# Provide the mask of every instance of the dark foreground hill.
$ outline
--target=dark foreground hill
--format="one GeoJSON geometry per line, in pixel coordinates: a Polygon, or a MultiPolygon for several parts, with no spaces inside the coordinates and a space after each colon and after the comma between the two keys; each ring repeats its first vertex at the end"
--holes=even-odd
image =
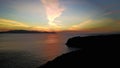
{"type": "Polygon", "coordinates": [[[120,49],[119,50],[120,42],[120,35],[104,35],[99,36],[95,36],[81,37],[74,37],[69,39],[66,44],[68,47],[72,47],[83,48],[80,50],[68,53],[58,57],[52,61],[50,61],[46,64],[38,68],[103,68],[103,67],[107,68],[111,67],[113,68],[120,67],[119,65],[119,61],[120,55],[119,57],[120,51],[119,53],[120,49]]]}

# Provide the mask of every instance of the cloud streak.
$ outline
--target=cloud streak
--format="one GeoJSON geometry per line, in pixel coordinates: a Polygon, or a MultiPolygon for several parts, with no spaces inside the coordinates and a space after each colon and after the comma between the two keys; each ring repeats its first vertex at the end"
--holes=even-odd
{"type": "Polygon", "coordinates": [[[29,26],[20,22],[12,20],[4,19],[0,19],[0,25],[4,25],[13,26],[18,26],[25,27],[29,27],[29,26]]]}
{"type": "Polygon", "coordinates": [[[13,30],[29,30],[42,31],[52,31],[50,29],[44,26],[33,26],[25,24],[23,23],[25,22],[20,22],[13,20],[4,19],[0,18],[0,31],[4,31],[13,30]]]}
{"type": "Polygon", "coordinates": [[[48,26],[57,27],[59,26],[55,23],[54,24],[55,19],[61,15],[63,13],[64,9],[64,8],[61,7],[58,0],[41,0],[42,3],[45,8],[47,17],[48,21],[49,20],[48,24],[50,25],[48,26]]]}
{"type": "Polygon", "coordinates": [[[13,21],[15,20],[2,19],[0,17],[0,31],[15,30],[20,29],[27,29],[29,26],[25,24],[21,23],[23,22],[13,21]]]}
{"type": "Polygon", "coordinates": [[[68,29],[71,30],[84,31],[97,32],[120,32],[120,20],[116,20],[107,18],[106,19],[102,19],[96,20],[89,19],[85,21],[75,25],[72,26],[68,29]]]}
{"type": "Polygon", "coordinates": [[[109,11],[103,14],[103,16],[105,16],[113,14],[119,14],[120,12],[120,10],[115,10],[113,11],[109,11]]]}

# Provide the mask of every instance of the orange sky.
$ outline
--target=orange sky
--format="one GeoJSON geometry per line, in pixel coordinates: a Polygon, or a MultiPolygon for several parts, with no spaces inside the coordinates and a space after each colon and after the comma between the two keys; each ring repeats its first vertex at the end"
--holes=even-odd
{"type": "Polygon", "coordinates": [[[47,31],[82,31],[106,32],[119,32],[120,30],[120,8],[119,10],[120,5],[118,1],[114,0],[99,0],[101,1],[95,0],[33,0],[35,1],[29,0],[16,0],[16,2],[13,1],[15,0],[0,0],[0,31],[15,30],[28,30],[47,31]]]}

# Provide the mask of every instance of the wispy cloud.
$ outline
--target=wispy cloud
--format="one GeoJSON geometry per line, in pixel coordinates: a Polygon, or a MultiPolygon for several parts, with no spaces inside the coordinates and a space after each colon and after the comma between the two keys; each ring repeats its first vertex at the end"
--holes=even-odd
{"type": "MultiPolygon", "coordinates": [[[[4,19],[0,19],[0,31],[4,31],[13,30],[29,30],[42,31],[53,31],[51,29],[46,26],[35,26],[24,24],[24,22],[20,22],[12,20],[4,19]]],[[[58,31],[60,29],[55,29],[55,31],[58,31]]]]}
{"type": "Polygon", "coordinates": [[[115,8],[119,8],[120,6],[120,4],[115,4],[117,3],[113,4],[110,4],[103,6],[100,7],[104,10],[104,12],[102,16],[108,16],[106,15],[116,14],[120,13],[120,10],[119,9],[115,9],[115,8]]]}
{"type": "Polygon", "coordinates": [[[106,18],[108,19],[104,19],[94,20],[90,19],[80,23],[81,24],[77,24],[70,27],[69,30],[77,30],[80,31],[78,30],[83,31],[88,31],[101,32],[109,32],[116,31],[120,31],[120,20],[116,20],[110,19],[106,18]]]}
{"type": "Polygon", "coordinates": [[[33,26],[29,27],[29,30],[42,31],[50,31],[52,30],[48,28],[43,26],[33,26]]]}
{"type": "Polygon", "coordinates": [[[21,22],[16,21],[12,20],[4,19],[0,19],[0,25],[4,25],[15,26],[28,27],[30,27],[28,25],[24,24],[21,22]]]}
{"type": "Polygon", "coordinates": [[[45,7],[47,17],[49,21],[48,24],[53,27],[59,27],[55,22],[54,24],[55,19],[61,15],[64,10],[65,9],[61,7],[59,1],[57,0],[41,0],[41,2],[42,2],[44,7],[45,7]]]}
{"type": "Polygon", "coordinates": [[[0,31],[12,30],[21,29],[27,29],[29,26],[25,24],[24,24],[21,22],[16,21],[12,20],[4,19],[0,19],[0,31]]]}
{"type": "Polygon", "coordinates": [[[114,14],[116,14],[120,13],[120,10],[115,10],[113,11],[109,11],[103,14],[103,16],[114,14]]]}

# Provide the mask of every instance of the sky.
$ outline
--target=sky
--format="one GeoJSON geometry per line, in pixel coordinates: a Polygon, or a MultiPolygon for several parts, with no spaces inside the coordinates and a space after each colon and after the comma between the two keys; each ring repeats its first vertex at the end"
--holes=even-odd
{"type": "Polygon", "coordinates": [[[120,32],[120,0],[0,0],[0,31],[17,30],[28,30],[47,31],[62,31],[66,30],[73,31],[79,31],[98,32],[120,32]]]}

